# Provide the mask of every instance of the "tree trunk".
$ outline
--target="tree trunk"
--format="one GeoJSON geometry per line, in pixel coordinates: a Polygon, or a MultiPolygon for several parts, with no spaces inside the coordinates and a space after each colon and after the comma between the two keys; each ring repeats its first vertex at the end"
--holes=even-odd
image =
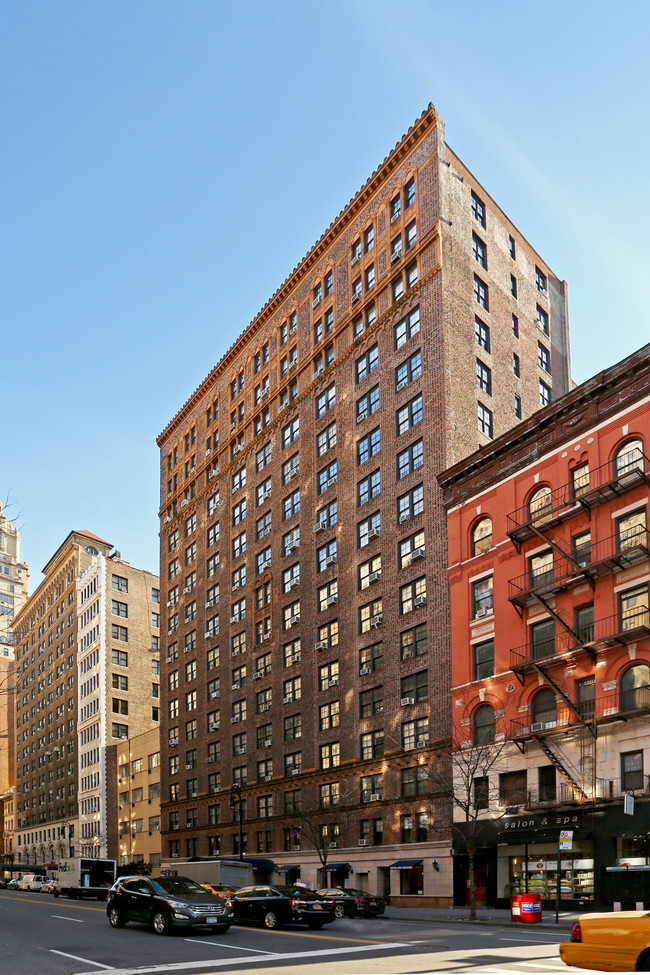
{"type": "Polygon", "coordinates": [[[476,891],[475,868],[475,856],[474,841],[473,837],[468,837],[467,843],[468,857],[468,870],[470,898],[470,911],[469,916],[470,920],[476,920],[476,891]]]}

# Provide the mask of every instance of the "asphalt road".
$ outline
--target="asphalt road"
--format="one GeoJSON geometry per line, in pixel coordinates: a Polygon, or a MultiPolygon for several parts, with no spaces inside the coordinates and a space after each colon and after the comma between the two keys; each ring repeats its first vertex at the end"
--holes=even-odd
{"type": "Polygon", "coordinates": [[[559,959],[557,946],[563,935],[549,930],[465,925],[457,922],[434,924],[384,919],[340,919],[317,933],[298,926],[271,932],[256,926],[235,924],[225,935],[182,932],[160,938],[136,923],[117,930],[110,929],[105,913],[105,904],[92,901],[75,902],[45,894],[0,891],[0,973],[19,975],[89,975],[108,971],[115,975],[175,972],[203,975],[225,971],[308,975],[423,975],[430,972],[471,973],[494,975],[503,972],[536,974],[569,972],[559,959]]]}

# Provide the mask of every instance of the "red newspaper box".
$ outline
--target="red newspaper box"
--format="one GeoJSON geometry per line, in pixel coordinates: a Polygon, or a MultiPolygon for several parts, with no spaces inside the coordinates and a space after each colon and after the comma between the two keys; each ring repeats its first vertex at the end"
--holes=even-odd
{"type": "Polygon", "coordinates": [[[536,923],[542,921],[542,910],[541,897],[538,893],[520,894],[520,905],[521,915],[519,920],[524,923],[536,923]]]}
{"type": "Polygon", "coordinates": [[[510,899],[511,921],[516,922],[522,922],[521,909],[521,905],[522,895],[511,895],[510,899]]]}

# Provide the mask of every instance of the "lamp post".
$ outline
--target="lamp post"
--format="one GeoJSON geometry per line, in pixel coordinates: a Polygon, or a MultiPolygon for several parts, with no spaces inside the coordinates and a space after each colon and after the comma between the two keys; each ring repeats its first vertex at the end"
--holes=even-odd
{"type": "Polygon", "coordinates": [[[243,861],[243,809],[241,793],[241,787],[238,783],[234,783],[231,788],[229,803],[229,806],[234,810],[236,805],[238,810],[239,832],[239,859],[243,861]]]}

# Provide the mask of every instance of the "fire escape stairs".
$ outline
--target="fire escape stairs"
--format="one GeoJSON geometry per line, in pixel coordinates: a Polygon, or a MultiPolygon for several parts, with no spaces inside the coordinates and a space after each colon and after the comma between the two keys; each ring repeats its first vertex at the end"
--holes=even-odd
{"type": "Polygon", "coordinates": [[[551,762],[575,792],[584,801],[589,801],[589,796],[578,782],[579,776],[577,771],[568,761],[566,757],[558,755],[546,740],[540,736],[535,736],[540,746],[551,762]]]}
{"type": "Polygon", "coordinates": [[[562,700],[578,723],[589,730],[593,737],[596,738],[596,729],[594,723],[585,719],[580,710],[572,700],[567,692],[555,678],[551,677],[543,665],[543,661],[537,661],[533,663],[534,669],[562,700]]]}

